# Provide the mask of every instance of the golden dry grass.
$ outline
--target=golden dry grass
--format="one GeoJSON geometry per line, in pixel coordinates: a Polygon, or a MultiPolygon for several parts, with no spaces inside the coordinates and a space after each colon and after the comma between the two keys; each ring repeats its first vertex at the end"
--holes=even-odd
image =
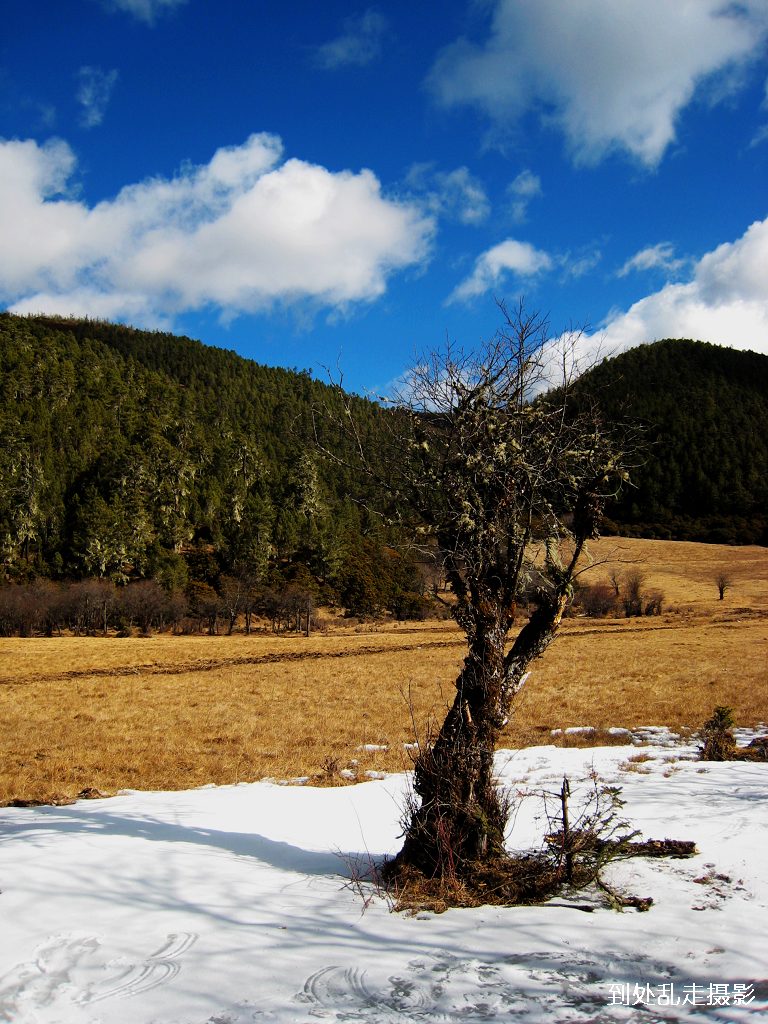
{"type": "MultiPolygon", "coordinates": [[[[409,765],[414,721],[421,736],[429,719],[440,721],[463,655],[462,636],[450,622],[425,625],[338,630],[325,636],[280,638],[274,636],[0,639],[0,801],[70,798],[90,786],[108,793],[124,788],[185,788],[204,784],[309,776],[315,781],[340,783],[343,768],[364,779],[366,771],[399,770],[409,765]]],[[[677,729],[698,729],[717,703],[734,707],[738,724],[753,725],[768,719],[768,550],[620,540],[625,569],[642,568],[650,585],[666,591],[668,612],[658,618],[623,620],[568,619],[559,638],[534,670],[503,740],[508,745],[549,742],[552,728],[664,725],[677,729]],[[713,578],[724,566],[734,575],[734,587],[720,603],[713,578]]],[[[604,540],[595,546],[599,557],[618,545],[604,540]]],[[[591,569],[594,579],[607,578],[607,567],[591,569]]]]}
{"type": "Polygon", "coordinates": [[[583,575],[584,582],[608,582],[613,571],[620,573],[639,572],[644,575],[646,588],[663,591],[666,607],[709,613],[740,608],[768,611],[768,549],[756,546],[737,547],[684,542],[619,538],[604,538],[591,544],[589,554],[597,564],[583,575]],[[718,601],[716,580],[721,571],[733,580],[722,603],[718,601]]]}

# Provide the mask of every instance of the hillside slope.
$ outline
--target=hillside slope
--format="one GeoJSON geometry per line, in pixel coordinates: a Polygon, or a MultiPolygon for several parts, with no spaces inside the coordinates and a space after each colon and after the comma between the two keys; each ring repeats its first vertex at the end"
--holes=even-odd
{"type": "Polygon", "coordinates": [[[640,536],[725,543],[768,543],[768,356],[687,340],[665,340],[631,349],[595,367],[579,384],[596,399],[608,420],[636,420],[642,424],[648,447],[644,465],[633,474],[634,485],[609,512],[622,532],[640,536]]]}
{"type": "MultiPolygon", "coordinates": [[[[18,317],[3,313],[0,317],[0,556],[8,574],[40,573],[56,576],[162,577],[169,585],[184,584],[187,576],[207,581],[238,563],[263,574],[270,564],[304,561],[318,578],[331,575],[343,551],[362,545],[362,535],[373,530],[359,501],[373,498],[342,466],[318,459],[313,452],[314,408],[339,403],[335,391],[303,373],[266,367],[192,340],[95,321],[18,317]]],[[[380,409],[366,400],[354,399],[356,418],[364,435],[374,432],[380,409]]],[[[320,419],[326,445],[342,452],[349,441],[320,419]]]]}
{"type": "MultiPolygon", "coordinates": [[[[262,579],[277,571],[290,580],[297,569],[363,605],[376,606],[378,580],[400,568],[384,550],[393,538],[367,509],[380,507],[380,497],[364,479],[332,461],[319,459],[314,449],[314,408],[331,405],[340,414],[339,394],[305,373],[261,366],[238,355],[165,333],[140,331],[104,322],[0,314],[0,556],[6,578],[106,576],[118,581],[152,576],[171,589],[195,580],[216,585],[221,574],[245,567],[262,579]]],[[[594,368],[579,385],[599,402],[608,421],[635,418],[644,424],[649,456],[634,476],[634,485],[609,512],[615,531],[642,536],[744,543],[768,543],[768,357],[687,341],[663,341],[629,351],[594,368]]],[[[358,427],[373,458],[381,451],[382,410],[372,402],[353,398],[358,427]]],[[[333,418],[318,421],[325,445],[343,454],[351,439],[332,425],[333,418]]]]}

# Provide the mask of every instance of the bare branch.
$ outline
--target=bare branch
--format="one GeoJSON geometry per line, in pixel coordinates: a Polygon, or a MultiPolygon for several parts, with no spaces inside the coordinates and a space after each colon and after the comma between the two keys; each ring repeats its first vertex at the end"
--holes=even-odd
{"type": "Polygon", "coordinates": [[[383,441],[378,465],[355,423],[349,402],[338,396],[339,406],[349,418],[350,451],[364,471],[389,491],[396,516],[414,518],[423,539],[436,545],[455,600],[451,611],[467,637],[467,655],[456,685],[456,698],[434,743],[421,750],[416,761],[414,786],[422,804],[414,806],[404,848],[394,866],[414,867],[430,876],[450,865],[453,872],[469,871],[473,861],[502,855],[506,812],[494,789],[492,752],[532,663],[552,642],[571,598],[589,540],[598,536],[605,505],[626,484],[633,443],[631,432],[605,429],[595,405],[580,395],[576,379],[578,331],[559,338],[559,349],[550,343],[547,318],[527,311],[522,301],[512,310],[499,301],[503,324],[492,338],[471,352],[450,343],[420,358],[407,377],[393,408],[382,411],[383,441]],[[507,652],[508,639],[521,601],[530,608],[529,618],[507,652]],[[557,389],[546,390],[557,366],[557,389]]]}

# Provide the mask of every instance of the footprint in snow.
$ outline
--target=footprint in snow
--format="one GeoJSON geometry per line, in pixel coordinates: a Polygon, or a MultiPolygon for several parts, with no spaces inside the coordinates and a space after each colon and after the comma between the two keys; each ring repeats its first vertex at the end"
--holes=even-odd
{"type": "Polygon", "coordinates": [[[78,991],[72,975],[87,961],[99,947],[98,939],[93,936],[79,933],[67,933],[50,937],[37,947],[31,960],[19,963],[0,978],[0,1020],[13,1020],[16,1013],[26,1006],[49,1007],[61,993],[68,993],[73,997],[78,991]]]}
{"type": "Polygon", "coordinates": [[[19,963],[0,978],[0,1021],[17,1020],[24,1009],[47,1007],[61,1001],[82,1005],[112,998],[129,998],[173,980],[181,969],[180,958],[196,942],[197,934],[184,932],[169,934],[162,946],[145,958],[135,963],[120,963],[99,958],[100,942],[98,937],[82,933],[65,933],[51,936],[38,946],[30,960],[19,963]],[[96,971],[103,980],[92,982],[96,971]]]}
{"type": "Polygon", "coordinates": [[[169,934],[165,943],[155,952],[138,964],[128,966],[108,991],[99,991],[90,996],[86,1001],[94,1002],[116,997],[127,998],[155,988],[175,978],[182,968],[178,960],[195,942],[198,936],[193,933],[182,932],[169,934]]]}
{"type": "Polygon", "coordinates": [[[567,1011],[567,1021],[582,1024],[614,1024],[625,1019],[623,1007],[609,1007],[609,986],[614,980],[612,970],[586,958],[575,963],[572,955],[547,952],[531,953],[488,962],[446,954],[436,954],[409,961],[404,972],[375,980],[368,972],[352,967],[327,966],[311,975],[295,998],[313,1019],[380,1024],[417,1021],[460,1021],[466,1024],[513,1019],[534,1024],[567,1011]]]}

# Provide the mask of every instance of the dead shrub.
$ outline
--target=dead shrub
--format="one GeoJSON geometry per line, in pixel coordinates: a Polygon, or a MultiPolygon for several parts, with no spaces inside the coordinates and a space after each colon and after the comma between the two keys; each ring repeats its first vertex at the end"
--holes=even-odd
{"type": "Polygon", "coordinates": [[[586,585],[580,590],[578,604],[585,614],[590,617],[606,617],[616,613],[617,599],[613,587],[605,583],[595,583],[597,584],[586,585]]]}

